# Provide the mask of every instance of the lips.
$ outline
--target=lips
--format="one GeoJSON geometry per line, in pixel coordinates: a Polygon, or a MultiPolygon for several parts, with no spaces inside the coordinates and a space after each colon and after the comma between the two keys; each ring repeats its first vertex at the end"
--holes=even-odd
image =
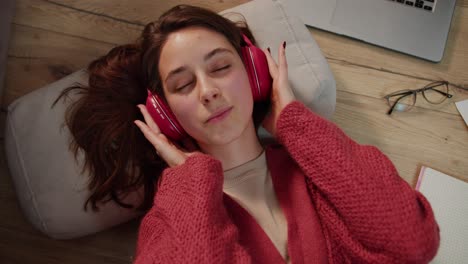
{"type": "Polygon", "coordinates": [[[216,111],[207,119],[206,123],[207,123],[223,119],[229,113],[233,107],[231,105],[230,107],[226,107],[216,111]]]}

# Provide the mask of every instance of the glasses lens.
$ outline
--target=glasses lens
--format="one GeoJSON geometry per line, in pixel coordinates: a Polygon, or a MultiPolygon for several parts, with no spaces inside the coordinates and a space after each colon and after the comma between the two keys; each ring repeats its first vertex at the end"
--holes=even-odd
{"type": "Polygon", "coordinates": [[[427,86],[427,87],[431,87],[429,89],[423,90],[423,95],[427,101],[434,104],[438,104],[443,102],[443,101],[447,99],[448,89],[448,85],[445,85],[447,84],[440,82],[436,82],[438,83],[433,83],[427,86]]]}
{"type": "Polygon", "coordinates": [[[395,104],[394,108],[392,109],[395,111],[399,111],[401,112],[408,111],[414,106],[416,98],[414,93],[412,91],[408,90],[403,90],[391,94],[387,96],[387,102],[390,107],[391,107],[395,104]]]}

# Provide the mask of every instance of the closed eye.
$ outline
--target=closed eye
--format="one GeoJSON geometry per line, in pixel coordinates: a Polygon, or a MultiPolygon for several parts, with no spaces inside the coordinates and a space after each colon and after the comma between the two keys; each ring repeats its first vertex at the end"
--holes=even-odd
{"type": "Polygon", "coordinates": [[[191,82],[188,83],[175,89],[176,91],[180,91],[189,86],[193,83],[191,82]]]}
{"type": "Polygon", "coordinates": [[[230,68],[231,65],[227,65],[225,66],[224,66],[220,68],[215,69],[214,72],[222,71],[226,69],[230,68]]]}

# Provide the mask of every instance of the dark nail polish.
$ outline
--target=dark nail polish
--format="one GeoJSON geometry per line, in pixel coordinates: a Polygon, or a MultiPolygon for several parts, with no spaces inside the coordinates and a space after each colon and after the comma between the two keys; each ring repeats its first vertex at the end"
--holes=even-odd
{"type": "Polygon", "coordinates": [[[283,47],[285,50],[286,46],[286,41],[284,41],[283,43],[283,47]]]}
{"type": "Polygon", "coordinates": [[[269,47],[267,49],[270,54],[271,54],[271,51],[269,47]]]}

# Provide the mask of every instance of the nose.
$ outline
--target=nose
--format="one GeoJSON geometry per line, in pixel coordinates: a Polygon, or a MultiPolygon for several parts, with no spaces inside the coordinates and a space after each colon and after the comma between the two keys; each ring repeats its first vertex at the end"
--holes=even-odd
{"type": "Polygon", "coordinates": [[[201,78],[199,79],[200,89],[200,99],[202,103],[206,105],[220,97],[220,90],[214,82],[208,77],[204,77],[206,78],[201,78]]]}

